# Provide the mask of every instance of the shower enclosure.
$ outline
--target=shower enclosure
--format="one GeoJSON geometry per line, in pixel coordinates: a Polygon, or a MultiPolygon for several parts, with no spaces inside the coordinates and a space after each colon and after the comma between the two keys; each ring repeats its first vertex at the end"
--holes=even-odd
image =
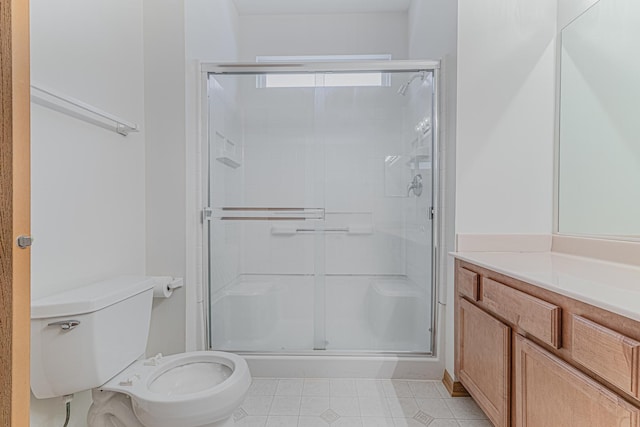
{"type": "Polygon", "coordinates": [[[291,354],[432,354],[434,350],[435,318],[434,216],[437,184],[437,61],[386,61],[374,63],[205,64],[203,68],[206,91],[205,198],[205,271],[208,282],[208,341],[212,349],[241,352],[291,354]]]}

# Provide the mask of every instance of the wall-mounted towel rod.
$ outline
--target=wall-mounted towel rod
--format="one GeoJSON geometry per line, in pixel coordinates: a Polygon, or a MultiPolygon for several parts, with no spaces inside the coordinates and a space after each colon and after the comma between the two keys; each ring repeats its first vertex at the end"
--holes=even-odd
{"type": "Polygon", "coordinates": [[[31,97],[33,101],[39,104],[73,116],[91,123],[114,131],[122,135],[126,136],[131,132],[139,132],[138,124],[129,122],[109,113],[103,111],[86,103],[71,97],[57,93],[54,91],[32,84],[31,87],[31,97]],[[106,120],[115,123],[111,126],[103,122],[106,120]]]}

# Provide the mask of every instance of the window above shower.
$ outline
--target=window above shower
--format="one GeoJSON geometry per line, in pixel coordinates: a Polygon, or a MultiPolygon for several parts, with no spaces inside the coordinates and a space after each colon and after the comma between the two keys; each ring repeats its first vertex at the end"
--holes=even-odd
{"type": "MultiPolygon", "coordinates": [[[[256,79],[256,88],[286,88],[339,87],[391,87],[391,76],[387,73],[373,72],[332,73],[326,74],[296,73],[289,73],[279,74],[273,73],[260,75],[256,79]]],[[[256,63],[297,63],[330,62],[373,61],[384,61],[391,60],[391,54],[382,55],[342,55],[308,56],[257,56],[256,63]]]]}

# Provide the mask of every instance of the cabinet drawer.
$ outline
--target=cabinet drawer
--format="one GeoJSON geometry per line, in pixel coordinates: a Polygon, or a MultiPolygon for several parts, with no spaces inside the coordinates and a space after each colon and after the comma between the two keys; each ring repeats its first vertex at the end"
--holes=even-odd
{"type": "Polygon", "coordinates": [[[640,348],[640,343],[628,337],[582,317],[573,314],[572,318],[571,339],[572,343],[571,350],[573,359],[585,367],[624,391],[638,398],[638,360],[640,348]]]}
{"type": "Polygon", "coordinates": [[[468,298],[474,301],[479,301],[479,275],[476,273],[461,267],[457,269],[458,276],[457,274],[458,292],[459,294],[468,298]]]}
{"type": "Polygon", "coordinates": [[[561,334],[561,308],[490,279],[482,277],[482,302],[486,308],[519,328],[555,348],[560,348],[561,334]]]}

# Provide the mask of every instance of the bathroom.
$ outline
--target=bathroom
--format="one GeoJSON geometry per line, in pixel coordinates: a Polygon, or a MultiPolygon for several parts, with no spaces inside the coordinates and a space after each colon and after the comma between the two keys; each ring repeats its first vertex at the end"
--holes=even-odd
{"type": "MultiPolygon", "coordinates": [[[[139,125],[139,131],[124,136],[34,101],[31,107],[31,233],[36,239],[31,251],[31,298],[35,300],[121,274],[182,277],[185,285],[169,298],[154,300],[146,355],[171,354],[216,347],[245,354],[254,378],[347,378],[437,380],[456,371],[454,353],[454,259],[447,253],[496,240],[516,251],[526,246],[545,247],[555,231],[555,144],[559,31],[594,4],[594,0],[543,0],[534,2],[495,0],[332,1],[316,2],[227,0],[74,2],[57,3],[30,1],[31,84],[73,97],[139,125]],[[432,269],[421,273],[423,290],[429,292],[429,303],[420,308],[421,341],[408,357],[397,356],[407,349],[374,347],[369,342],[349,348],[357,334],[346,337],[335,352],[323,358],[302,353],[333,343],[331,337],[270,356],[271,348],[250,347],[252,343],[228,344],[213,332],[218,311],[203,294],[211,267],[204,255],[222,240],[204,238],[202,212],[207,194],[205,173],[232,170],[220,160],[208,161],[203,154],[202,86],[200,63],[255,62],[257,57],[328,57],[389,56],[394,60],[439,60],[436,131],[428,135],[436,141],[437,171],[429,180],[423,169],[424,197],[404,194],[415,175],[405,171],[392,190],[404,216],[412,213],[407,201],[433,202],[436,221],[424,222],[437,246],[418,245],[417,255],[432,269]],[[204,320],[212,309],[211,325],[204,320]]],[[[380,227],[364,216],[334,225],[361,230],[353,235],[332,235],[319,244],[312,235],[288,236],[290,224],[268,225],[274,241],[287,243],[300,237],[318,245],[337,243],[333,249],[320,246],[303,254],[297,246],[288,246],[284,255],[317,262],[312,273],[304,272],[317,290],[318,277],[330,292],[332,276],[330,256],[341,250],[360,254],[367,266],[366,276],[396,276],[403,271],[373,271],[371,260],[380,255],[350,245],[349,240],[369,242],[368,229],[380,227]]],[[[338,196],[347,204],[360,197],[362,165],[356,153],[344,152],[344,159],[325,151],[323,159],[343,166],[333,180],[344,179],[346,193],[338,196]]],[[[64,425],[64,406],[60,399],[30,398],[31,426],[64,425]]],[[[414,102],[414,91],[431,81],[412,71],[392,76],[393,93],[375,105],[414,102]],[[394,89],[408,82],[408,97],[394,89]]],[[[84,426],[92,394],[85,392],[74,395],[70,426],[84,426]]],[[[283,151],[268,160],[266,169],[283,165],[296,154],[283,151]]],[[[253,206],[283,207],[276,197],[267,206],[259,196],[253,206]]],[[[405,235],[403,243],[405,262],[411,253],[411,239],[405,235]]],[[[245,247],[256,245],[243,224],[245,247]]],[[[489,425],[482,420],[462,420],[459,425],[489,425]]],[[[363,272],[341,269],[338,279],[363,272]]],[[[386,155],[413,156],[393,148],[386,155]]],[[[322,177],[327,188],[333,184],[329,173],[322,177]]],[[[246,150],[251,128],[245,127],[246,150]]],[[[353,298],[370,298],[365,290],[353,298]]],[[[311,102],[317,105],[319,89],[311,102]]],[[[279,305],[290,301],[285,294],[279,305]]],[[[313,155],[305,152],[303,162],[313,155]]]]}

